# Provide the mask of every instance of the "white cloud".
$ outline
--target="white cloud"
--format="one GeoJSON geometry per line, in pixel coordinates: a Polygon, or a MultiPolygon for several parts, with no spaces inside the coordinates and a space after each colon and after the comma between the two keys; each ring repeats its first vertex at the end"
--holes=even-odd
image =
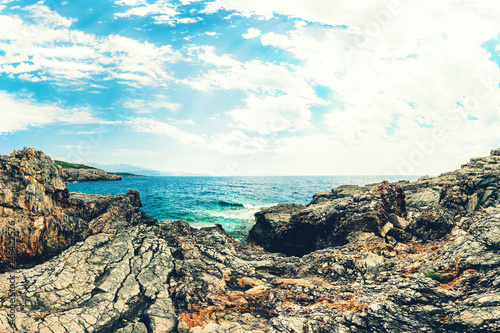
{"type": "MultiPolygon", "coordinates": [[[[239,107],[225,112],[225,117],[211,118],[234,128],[209,136],[181,130],[193,120],[172,119],[156,114],[160,120],[133,117],[127,124],[137,131],[167,136],[192,147],[236,155],[261,153],[270,154],[293,168],[283,172],[303,174],[314,167],[317,173],[383,173],[388,170],[397,173],[400,159],[407,159],[440,130],[447,136],[426,155],[426,162],[416,166],[415,173],[427,166],[434,171],[445,171],[440,166],[499,143],[500,70],[481,46],[485,41],[496,38],[500,29],[500,7],[496,0],[442,0],[398,1],[367,0],[339,0],[281,0],[269,1],[215,0],[205,5],[206,14],[228,9],[234,21],[235,14],[266,19],[283,14],[295,20],[295,26],[287,32],[272,32],[272,26],[264,24],[240,34],[244,38],[260,41],[268,50],[277,49],[283,62],[289,57],[290,63],[276,63],[273,54],[259,54],[258,60],[241,61],[228,47],[225,55],[213,46],[190,45],[183,48],[192,76],[176,81],[166,66],[183,58],[169,46],[162,47],[118,36],[99,37],[70,29],[73,21],[49,11],[39,3],[28,8],[37,24],[29,24],[14,16],[0,16],[0,51],[0,70],[4,75],[34,82],[52,80],[59,84],[76,83],[105,84],[112,79],[134,87],[181,83],[202,92],[238,90],[247,94],[239,107]],[[316,91],[330,91],[330,96],[319,98],[316,91]],[[312,115],[311,106],[320,106],[318,114],[312,115]]],[[[182,17],[182,6],[196,1],[188,0],[175,1],[116,0],[121,12],[116,17],[151,17],[156,23],[173,24],[198,20],[198,16],[182,17]]],[[[15,130],[60,121],[62,111],[32,102],[22,102],[35,105],[44,111],[21,116],[1,126],[15,130]]],[[[149,101],[142,98],[128,100],[123,106],[142,114],[164,109],[175,111],[181,106],[166,99],[149,101]]],[[[198,34],[184,34],[195,37],[217,34],[203,31],[198,34]]],[[[215,39],[205,38],[208,43],[215,39]]]]}
{"type": "Polygon", "coordinates": [[[217,67],[232,67],[237,66],[241,64],[240,62],[233,58],[233,56],[228,54],[224,54],[220,56],[216,54],[214,46],[207,46],[209,45],[201,46],[196,46],[194,45],[187,48],[187,54],[194,59],[194,61],[198,60],[205,64],[213,65],[217,67]]]}
{"type": "Polygon", "coordinates": [[[121,155],[145,156],[158,155],[163,156],[168,154],[165,152],[157,151],[133,149],[113,149],[113,151],[111,152],[121,155]]]}
{"type": "Polygon", "coordinates": [[[246,33],[241,36],[246,39],[252,39],[257,37],[261,34],[261,30],[253,28],[249,28],[246,33]]]}
{"type": "Polygon", "coordinates": [[[235,130],[227,133],[219,133],[211,137],[204,147],[207,149],[216,150],[226,155],[251,155],[267,151],[270,147],[268,142],[265,138],[257,136],[250,136],[239,130],[235,130]]]}
{"type": "Polygon", "coordinates": [[[76,84],[80,86],[86,82],[81,79],[101,81],[116,79],[125,84],[133,86],[158,85],[164,85],[173,79],[166,68],[167,64],[178,61],[182,56],[168,45],[158,47],[153,44],[115,35],[104,37],[99,37],[67,28],[72,22],[52,12],[46,7],[38,4],[25,9],[37,17],[45,17],[42,23],[30,24],[23,22],[20,18],[13,16],[0,15],[0,48],[5,54],[0,57],[0,73],[4,73],[34,82],[50,80],[59,84],[76,84]]]}
{"type": "Polygon", "coordinates": [[[24,10],[28,11],[31,17],[35,19],[38,24],[40,24],[52,27],[62,27],[69,28],[76,19],[71,19],[63,17],[57,13],[51,10],[47,7],[43,5],[43,1],[41,1],[36,4],[29,6],[25,7],[24,10]]]}
{"type": "MultiPolygon", "coordinates": [[[[500,30],[500,6],[494,1],[466,1],[443,0],[438,5],[433,1],[352,1],[348,0],[320,1],[285,0],[267,1],[217,0],[206,5],[205,12],[213,13],[222,9],[235,11],[241,15],[268,19],[278,14],[302,20],[296,22],[295,28],[286,33],[260,33],[248,31],[243,37],[260,38],[262,44],[286,50],[302,62],[291,71],[295,80],[327,87],[333,91],[332,109],[323,116],[323,124],[315,124],[322,142],[316,157],[304,151],[304,156],[331,164],[345,152],[379,161],[368,166],[359,160],[341,158],[345,164],[343,173],[350,169],[366,173],[388,170],[398,173],[399,160],[419,149],[420,144],[440,131],[444,131],[446,139],[425,156],[426,163],[415,164],[414,173],[426,167],[435,171],[440,163],[447,164],[447,160],[456,160],[458,155],[464,156],[496,144],[500,138],[495,129],[500,121],[498,113],[500,102],[500,70],[481,46],[487,40],[496,39],[500,30]],[[308,25],[303,21],[323,23],[328,26],[308,25]],[[464,104],[465,108],[456,107],[457,103],[464,104]]],[[[210,73],[200,81],[200,87],[229,85],[235,87],[239,77],[245,77],[244,82],[251,82],[242,73],[242,66],[210,73]]],[[[271,143],[276,153],[297,152],[296,146],[308,146],[320,137],[302,136],[283,138],[271,143]]],[[[255,129],[262,125],[251,114],[263,116],[264,103],[256,108],[244,107],[231,113],[238,119],[237,124],[248,129],[255,129]]]]}
{"type": "Polygon", "coordinates": [[[214,32],[209,31],[205,32],[205,34],[213,37],[219,35],[215,32],[214,32]]]}
{"type": "Polygon", "coordinates": [[[38,127],[51,124],[110,124],[113,122],[104,121],[98,118],[87,109],[83,108],[64,108],[54,104],[45,104],[39,103],[28,97],[14,95],[0,91],[0,117],[2,120],[0,123],[0,134],[7,134],[25,130],[31,127],[38,127]]]}
{"type": "Polygon", "coordinates": [[[123,6],[136,6],[148,4],[146,0],[115,0],[115,4],[123,6]]]}
{"type": "Polygon", "coordinates": [[[86,144],[88,145],[59,145],[59,147],[69,149],[78,149],[82,150],[87,149],[92,149],[96,148],[96,146],[90,145],[86,144]]]}
{"type": "Polygon", "coordinates": [[[187,5],[193,3],[202,1],[204,0],[180,0],[180,1],[183,5],[187,5]]]}
{"type": "Polygon", "coordinates": [[[267,92],[284,93],[292,95],[301,96],[317,102],[322,102],[317,98],[313,89],[307,81],[302,77],[296,75],[284,66],[271,63],[266,63],[256,60],[245,62],[238,61],[227,55],[218,56],[215,52],[214,47],[191,47],[189,51],[190,56],[194,57],[201,61],[206,65],[215,65],[217,69],[208,71],[199,77],[195,78],[189,78],[182,81],[196,90],[215,90],[220,89],[224,90],[235,89],[251,92],[267,92]]]}
{"type": "Polygon", "coordinates": [[[144,1],[116,1],[117,4],[122,5],[133,7],[129,9],[125,12],[113,14],[117,17],[146,16],[152,16],[156,23],[161,24],[166,24],[173,25],[175,17],[181,13],[176,10],[176,8],[171,2],[161,0],[151,4],[144,1]]]}
{"type": "Polygon", "coordinates": [[[82,131],[75,131],[63,129],[57,131],[57,134],[62,135],[94,135],[104,133],[106,132],[106,128],[104,127],[100,127],[102,128],[98,130],[82,131]]]}
{"type": "MultiPolygon", "coordinates": [[[[183,121],[168,119],[169,123],[160,121],[155,119],[135,117],[129,119],[128,123],[134,131],[142,133],[149,133],[162,136],[170,137],[183,144],[206,151],[216,151],[228,155],[234,154],[239,155],[246,155],[266,151],[268,148],[268,143],[266,139],[262,137],[251,137],[239,130],[228,132],[218,133],[210,137],[203,136],[189,133],[180,129],[172,124],[181,124],[183,121]]],[[[183,123],[189,123],[189,120],[185,122],[183,123]]]]}
{"type": "Polygon", "coordinates": [[[152,100],[138,99],[130,99],[123,103],[123,106],[128,109],[134,110],[137,114],[145,114],[155,112],[159,110],[163,110],[176,111],[182,107],[182,105],[178,103],[169,102],[167,96],[159,95],[152,100]]]}
{"type": "Polygon", "coordinates": [[[173,138],[179,142],[183,144],[188,144],[196,146],[200,146],[206,144],[206,139],[202,136],[188,133],[170,124],[153,119],[145,118],[130,118],[129,121],[129,125],[131,125],[133,130],[138,132],[145,133],[150,133],[159,135],[166,136],[173,138]]]}
{"type": "Polygon", "coordinates": [[[264,97],[250,96],[246,101],[246,107],[229,111],[228,115],[232,117],[237,127],[264,135],[283,131],[289,129],[301,130],[306,128],[311,127],[310,120],[312,113],[309,109],[310,103],[308,100],[300,97],[286,95],[277,97],[269,96],[264,97]]]}
{"type": "MultiPolygon", "coordinates": [[[[133,7],[123,12],[115,13],[114,16],[121,18],[128,18],[136,16],[141,17],[147,16],[152,18],[156,24],[164,24],[173,26],[179,23],[186,24],[198,22],[201,18],[187,17],[182,18],[178,17],[182,13],[177,10],[177,6],[167,0],[159,0],[149,4],[147,1],[137,0],[115,0],[115,4],[123,6],[133,7]]],[[[180,4],[185,5],[195,1],[187,1],[185,0],[180,4]]]]}
{"type": "Polygon", "coordinates": [[[212,65],[216,67],[195,78],[188,78],[182,81],[194,89],[203,91],[218,90],[230,90],[235,89],[243,91],[248,94],[244,107],[233,110],[227,113],[233,118],[235,127],[264,134],[279,132],[289,129],[301,130],[310,127],[309,120],[311,116],[310,107],[314,105],[325,105],[325,101],[317,97],[316,93],[307,80],[298,74],[290,67],[280,64],[266,63],[256,60],[245,62],[238,61],[228,55],[216,55],[214,47],[207,47],[191,46],[188,52],[190,56],[206,65],[212,65]]]}
{"type": "Polygon", "coordinates": [[[198,18],[192,18],[188,17],[190,18],[181,18],[176,21],[179,23],[187,24],[191,23],[195,23],[201,20],[198,18]]]}
{"type": "Polygon", "coordinates": [[[4,9],[7,7],[5,5],[15,0],[0,0],[0,12],[4,9]]]}
{"type": "Polygon", "coordinates": [[[214,13],[223,9],[236,11],[241,15],[248,17],[254,15],[260,16],[265,19],[269,19],[278,14],[285,15],[296,18],[300,18],[308,21],[334,25],[341,24],[350,24],[362,20],[378,9],[384,8],[389,2],[378,0],[367,0],[354,2],[349,0],[333,0],[329,1],[317,0],[273,0],[275,1],[261,0],[246,1],[240,0],[217,0],[207,4],[204,10],[207,13],[214,13]]]}
{"type": "Polygon", "coordinates": [[[191,119],[180,119],[166,118],[169,122],[175,125],[194,125],[194,121],[191,119]]]}

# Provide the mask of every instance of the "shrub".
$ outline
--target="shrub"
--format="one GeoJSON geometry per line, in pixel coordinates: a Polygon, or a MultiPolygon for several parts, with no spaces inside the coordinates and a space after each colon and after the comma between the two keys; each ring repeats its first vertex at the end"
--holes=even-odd
{"type": "Polygon", "coordinates": [[[439,273],[435,273],[435,272],[430,271],[425,273],[427,277],[440,282],[441,278],[439,273]]]}

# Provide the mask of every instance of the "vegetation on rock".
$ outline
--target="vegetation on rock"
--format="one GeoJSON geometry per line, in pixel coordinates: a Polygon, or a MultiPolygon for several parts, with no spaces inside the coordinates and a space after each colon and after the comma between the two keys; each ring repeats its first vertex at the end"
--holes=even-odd
{"type": "Polygon", "coordinates": [[[83,169],[87,170],[89,169],[93,169],[95,170],[96,168],[81,164],[67,163],[69,162],[54,160],[54,162],[55,164],[60,166],[64,169],[83,169]]]}

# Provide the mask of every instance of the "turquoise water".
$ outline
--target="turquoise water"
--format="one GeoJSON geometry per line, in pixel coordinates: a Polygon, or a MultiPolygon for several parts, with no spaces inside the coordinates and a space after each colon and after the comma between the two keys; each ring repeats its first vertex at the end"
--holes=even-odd
{"type": "MultiPolygon", "coordinates": [[[[261,207],[268,207],[283,202],[290,202],[302,204],[309,203],[314,193],[325,191],[338,186],[348,184],[363,185],[387,180],[392,182],[404,179],[400,176],[298,176],[294,177],[128,177],[120,181],[70,183],[66,186],[72,192],[78,192],[101,194],[115,194],[127,192],[129,188],[140,191],[144,211],[150,216],[159,220],[186,220],[194,227],[212,226],[217,223],[222,225],[227,232],[243,241],[254,223],[254,215],[261,207]]],[[[412,177],[404,176],[409,180],[415,180],[418,176],[412,177]]]]}

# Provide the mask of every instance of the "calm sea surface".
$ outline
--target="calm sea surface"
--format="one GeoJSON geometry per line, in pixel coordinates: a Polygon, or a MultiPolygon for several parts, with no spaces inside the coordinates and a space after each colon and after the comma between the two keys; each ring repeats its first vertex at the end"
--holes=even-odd
{"type": "Polygon", "coordinates": [[[348,184],[363,185],[387,180],[393,182],[405,179],[413,181],[419,176],[289,176],[278,177],[128,177],[120,181],[70,183],[66,186],[72,192],[78,192],[101,194],[115,194],[127,192],[128,188],[140,191],[144,211],[150,216],[160,220],[186,220],[194,227],[212,226],[217,223],[222,225],[227,232],[243,241],[254,223],[254,215],[260,208],[274,205],[278,203],[287,202],[306,204],[310,202],[314,193],[325,191],[338,186],[348,184]]]}

